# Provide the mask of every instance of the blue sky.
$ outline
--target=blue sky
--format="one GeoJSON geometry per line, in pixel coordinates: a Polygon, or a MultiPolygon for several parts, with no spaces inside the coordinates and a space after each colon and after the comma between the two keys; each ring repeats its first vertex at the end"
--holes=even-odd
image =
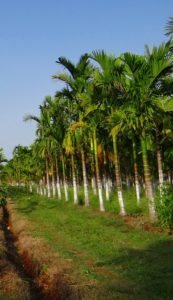
{"type": "Polygon", "coordinates": [[[19,144],[26,146],[31,144],[35,137],[35,124],[28,122],[23,122],[24,115],[29,113],[39,115],[39,106],[47,94],[53,96],[60,87],[59,83],[50,77],[59,71],[59,67],[55,62],[59,56],[65,56],[75,62],[77,61],[81,54],[98,49],[105,49],[108,53],[112,52],[117,55],[122,52],[129,51],[137,53],[144,53],[144,45],[158,45],[163,41],[167,39],[164,34],[164,27],[169,17],[173,15],[173,0],[77,0],[4,0],[0,0],[0,113],[0,147],[4,148],[7,158],[11,157],[14,147],[19,144]]]}

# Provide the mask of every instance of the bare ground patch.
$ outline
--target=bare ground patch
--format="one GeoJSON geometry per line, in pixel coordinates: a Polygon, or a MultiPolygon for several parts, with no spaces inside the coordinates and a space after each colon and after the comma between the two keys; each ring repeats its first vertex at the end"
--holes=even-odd
{"type": "Polygon", "coordinates": [[[3,216],[2,209],[0,209],[0,299],[28,299],[29,291],[27,282],[24,281],[18,274],[15,268],[9,261],[7,257],[7,250],[5,244],[5,237],[3,231],[3,223],[2,225],[3,220],[3,216]]]}

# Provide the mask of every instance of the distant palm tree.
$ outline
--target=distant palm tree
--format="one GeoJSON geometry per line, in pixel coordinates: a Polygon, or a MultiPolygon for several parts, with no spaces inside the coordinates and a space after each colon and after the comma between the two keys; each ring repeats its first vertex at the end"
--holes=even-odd
{"type": "Polygon", "coordinates": [[[46,177],[47,185],[47,189],[48,197],[50,197],[51,196],[50,191],[50,179],[49,172],[50,152],[51,145],[50,136],[50,128],[51,124],[50,123],[50,119],[49,112],[44,102],[43,107],[41,104],[40,109],[40,115],[39,117],[32,115],[27,115],[24,117],[24,121],[28,121],[31,120],[37,122],[37,130],[38,142],[38,146],[40,154],[40,156],[45,158],[46,177]]]}

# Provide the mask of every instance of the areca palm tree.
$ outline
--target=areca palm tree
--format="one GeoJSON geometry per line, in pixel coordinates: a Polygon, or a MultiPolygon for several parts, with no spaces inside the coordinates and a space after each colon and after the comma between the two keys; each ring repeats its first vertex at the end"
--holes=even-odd
{"type": "Polygon", "coordinates": [[[77,185],[76,170],[76,166],[74,156],[74,145],[73,138],[70,131],[68,131],[65,136],[63,143],[63,145],[68,156],[70,153],[71,159],[72,175],[73,184],[74,200],[74,204],[78,204],[78,198],[77,185]]]}
{"type": "Polygon", "coordinates": [[[50,155],[50,146],[51,148],[50,134],[51,122],[48,108],[46,104],[49,97],[48,96],[45,100],[45,101],[41,107],[40,105],[40,117],[39,117],[32,115],[27,115],[24,117],[24,121],[27,121],[32,120],[37,122],[37,136],[39,137],[38,142],[39,140],[39,149],[41,157],[45,157],[46,176],[47,186],[48,197],[50,197],[51,193],[50,192],[50,173],[49,169],[50,155]]]}
{"type": "Polygon", "coordinates": [[[84,188],[84,200],[85,206],[89,206],[89,200],[88,183],[86,165],[86,157],[85,153],[86,145],[86,141],[88,137],[86,132],[87,130],[87,124],[81,120],[81,121],[73,123],[71,125],[69,129],[69,130],[73,136],[74,135],[76,146],[79,152],[80,152],[82,165],[83,184],[84,188]]]}
{"type": "Polygon", "coordinates": [[[104,203],[103,199],[102,188],[101,177],[99,165],[98,158],[98,149],[97,134],[97,130],[96,132],[97,125],[92,125],[91,130],[92,128],[93,136],[93,142],[94,154],[95,162],[96,176],[98,192],[100,206],[100,210],[103,211],[105,211],[104,203]]]}
{"type": "Polygon", "coordinates": [[[61,198],[60,179],[59,168],[62,169],[62,179],[64,188],[64,192],[65,200],[68,201],[68,189],[66,171],[66,158],[64,152],[63,143],[69,124],[68,100],[63,97],[63,93],[59,93],[55,98],[53,102],[49,103],[49,104],[51,111],[50,117],[51,119],[51,123],[50,134],[53,139],[54,139],[55,147],[54,152],[56,171],[57,183],[57,187],[59,198],[60,200],[61,198]],[[61,163],[61,166],[59,166],[59,163],[61,163]]]}
{"type": "Polygon", "coordinates": [[[146,53],[145,57],[131,55],[130,53],[124,53],[124,60],[126,65],[127,75],[127,85],[126,83],[127,91],[127,98],[129,102],[130,109],[133,109],[133,114],[129,114],[130,118],[134,120],[133,126],[140,137],[141,141],[141,147],[142,151],[144,172],[146,191],[149,202],[149,207],[150,217],[155,220],[156,214],[154,200],[154,196],[152,187],[151,176],[148,159],[147,150],[146,139],[147,133],[150,133],[151,128],[156,127],[155,118],[159,109],[157,103],[157,99],[160,99],[160,95],[156,94],[157,87],[161,78],[172,71],[173,63],[173,58],[171,52],[172,43],[170,41],[166,43],[153,48],[151,52],[147,46],[146,49],[146,53]]]}
{"type": "Polygon", "coordinates": [[[114,116],[118,110],[121,103],[121,97],[123,70],[123,66],[121,62],[118,58],[116,59],[114,55],[108,55],[103,51],[95,51],[91,54],[91,58],[95,60],[99,64],[99,68],[96,68],[94,75],[94,81],[96,86],[101,87],[100,95],[98,97],[100,103],[100,107],[104,110],[106,115],[109,116],[109,125],[110,123],[109,129],[111,133],[113,143],[114,157],[116,184],[120,209],[120,215],[125,215],[126,214],[124,201],[123,197],[122,188],[120,168],[118,152],[117,143],[118,133],[117,128],[116,126],[116,130],[112,121],[114,116]]]}
{"type": "MultiPolygon", "coordinates": [[[[76,136],[79,140],[79,133],[84,135],[83,124],[83,119],[85,115],[86,103],[85,105],[86,95],[87,81],[90,77],[91,69],[90,65],[88,61],[88,54],[82,55],[78,63],[75,65],[70,61],[64,57],[60,57],[57,62],[64,67],[67,73],[60,73],[52,77],[63,81],[67,84],[67,88],[66,88],[56,94],[62,96],[69,100],[68,110],[69,120],[69,130],[67,131],[66,140],[76,140],[76,136]]],[[[89,204],[88,186],[87,181],[85,160],[84,143],[82,142],[78,147],[81,153],[81,157],[83,174],[84,192],[84,197],[85,205],[88,206],[89,204]]],[[[75,204],[77,201],[76,178],[74,170],[74,160],[73,149],[71,152],[72,158],[72,164],[74,192],[75,204]]],[[[74,142],[73,144],[73,148],[74,150],[74,142]]]]}
{"type": "Polygon", "coordinates": [[[16,175],[16,179],[19,185],[22,184],[28,187],[31,193],[32,191],[32,181],[33,177],[32,170],[33,166],[32,157],[32,151],[31,147],[26,147],[19,145],[15,147],[13,151],[13,158],[11,161],[11,165],[15,171],[16,175]]]}

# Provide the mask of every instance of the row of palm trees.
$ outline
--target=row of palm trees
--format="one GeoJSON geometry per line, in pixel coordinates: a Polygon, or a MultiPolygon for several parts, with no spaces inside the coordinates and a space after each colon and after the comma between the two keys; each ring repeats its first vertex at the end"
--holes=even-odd
{"type": "Polygon", "coordinates": [[[11,179],[20,182],[28,182],[32,190],[32,182],[37,182],[40,194],[47,193],[48,197],[57,195],[61,200],[63,187],[65,200],[68,201],[68,185],[72,183],[74,203],[78,204],[78,186],[83,184],[85,206],[89,206],[89,186],[91,185],[94,192],[98,194],[100,211],[105,211],[103,195],[103,187],[108,201],[112,185],[116,187],[119,205],[121,215],[125,215],[126,211],[123,194],[124,180],[128,185],[134,185],[136,192],[137,203],[140,204],[141,185],[144,186],[148,202],[149,214],[152,220],[156,218],[156,213],[154,196],[153,183],[157,182],[162,198],[163,194],[164,176],[171,181],[172,145],[173,139],[172,130],[173,104],[172,100],[173,86],[172,76],[173,72],[173,42],[171,39],[152,49],[146,46],[145,56],[126,52],[117,57],[112,54],[106,54],[104,50],[82,55],[76,65],[64,57],[59,57],[57,63],[64,70],[53,76],[54,80],[63,81],[65,86],[56,93],[55,97],[47,96],[40,108],[40,116],[26,115],[24,121],[33,120],[37,123],[36,139],[31,147],[17,146],[14,151],[14,156],[7,166],[11,179]],[[162,158],[164,153],[164,163],[162,158]]]}

